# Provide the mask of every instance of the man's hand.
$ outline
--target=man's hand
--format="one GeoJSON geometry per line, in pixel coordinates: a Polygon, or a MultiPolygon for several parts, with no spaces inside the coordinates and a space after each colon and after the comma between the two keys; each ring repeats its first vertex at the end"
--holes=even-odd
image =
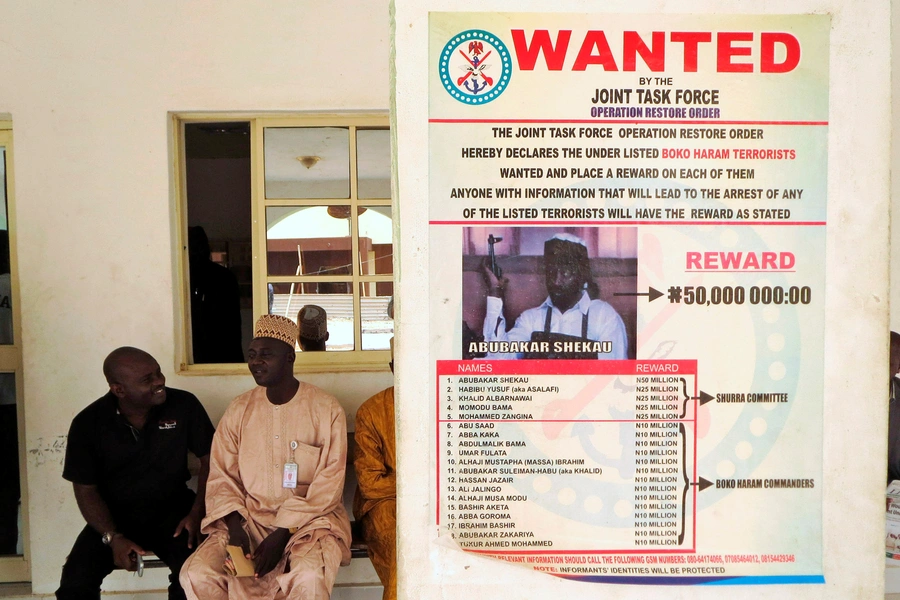
{"type": "Polygon", "coordinates": [[[283,556],[285,548],[291,536],[289,530],[284,528],[278,528],[266,537],[259,545],[254,553],[253,558],[254,564],[256,568],[256,578],[262,577],[269,573],[279,562],[283,556]]]}
{"type": "Polygon", "coordinates": [[[482,264],[482,274],[486,285],[488,289],[487,294],[491,296],[503,298],[509,279],[505,277],[498,279],[491,269],[489,261],[486,257],[482,264]]]}
{"type": "Polygon", "coordinates": [[[143,555],[147,553],[139,546],[119,533],[113,537],[110,546],[112,550],[115,565],[128,571],[137,571],[137,555],[143,555]]]}
{"type": "Polygon", "coordinates": [[[246,558],[251,558],[250,545],[249,536],[242,526],[242,518],[239,513],[233,512],[226,517],[226,523],[229,533],[229,545],[241,547],[246,558]]]}
{"type": "Polygon", "coordinates": [[[173,537],[176,538],[184,531],[188,533],[187,548],[192,549],[197,542],[200,531],[201,518],[199,512],[192,509],[178,524],[173,537]]]}

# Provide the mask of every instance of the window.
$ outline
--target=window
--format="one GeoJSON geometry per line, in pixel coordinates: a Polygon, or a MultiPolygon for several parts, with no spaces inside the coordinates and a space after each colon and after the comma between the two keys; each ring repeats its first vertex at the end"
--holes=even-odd
{"type": "MultiPolygon", "coordinates": [[[[13,171],[13,140],[12,123],[8,115],[0,115],[0,471],[6,474],[0,487],[0,583],[30,580],[28,533],[27,497],[25,471],[25,447],[22,378],[21,337],[15,235],[15,213],[13,171]]],[[[39,460],[44,448],[39,445],[35,451],[39,460]]]]}
{"type": "Polygon", "coordinates": [[[264,115],[180,115],[173,115],[178,166],[175,179],[179,192],[184,339],[181,355],[182,370],[213,373],[244,372],[243,362],[255,320],[266,311],[296,320],[304,305],[326,314],[326,331],[306,329],[307,338],[298,350],[297,370],[326,371],[387,369],[393,322],[387,311],[393,292],[392,212],[391,205],[391,138],[386,114],[282,116],[264,115]]]}

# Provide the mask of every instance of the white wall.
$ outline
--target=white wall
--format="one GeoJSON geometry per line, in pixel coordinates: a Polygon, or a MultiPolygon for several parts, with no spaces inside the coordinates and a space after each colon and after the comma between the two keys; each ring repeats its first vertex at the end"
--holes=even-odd
{"type": "Polygon", "coordinates": [[[892,32],[892,55],[893,59],[891,71],[892,95],[892,130],[891,168],[892,172],[891,187],[892,208],[891,215],[891,242],[890,246],[891,276],[891,307],[890,322],[891,330],[900,332],[900,209],[896,208],[900,199],[900,66],[898,62],[900,58],[900,7],[896,6],[896,2],[892,0],[891,28],[892,32]]]}
{"type": "MultiPolygon", "coordinates": [[[[900,11],[892,0],[891,28],[892,32],[892,66],[891,70],[892,98],[892,139],[891,162],[892,177],[891,182],[891,209],[890,278],[891,282],[890,293],[890,329],[900,332],[900,212],[898,208],[900,200],[900,71],[897,61],[900,56],[900,11]]],[[[894,593],[900,592],[900,566],[887,566],[885,586],[887,592],[894,593]]],[[[886,335],[884,344],[889,343],[886,335]]]]}
{"type": "MultiPolygon", "coordinates": [[[[17,220],[25,383],[26,444],[29,451],[44,448],[66,433],[73,415],[105,391],[99,365],[110,350],[125,343],[146,349],[159,359],[171,385],[194,391],[217,420],[232,397],[254,385],[249,377],[174,377],[173,199],[171,186],[167,112],[189,110],[387,110],[389,97],[388,56],[389,21],[387,1],[311,2],[307,0],[254,0],[119,2],[97,0],[40,2],[1,1],[0,6],[0,112],[11,113],[14,125],[17,220]]],[[[61,479],[61,454],[46,453],[43,460],[29,453],[28,474],[33,589],[40,594],[56,588],[62,562],[82,522],[69,485],[61,479]]],[[[391,384],[390,374],[314,374],[304,378],[342,398],[349,414],[368,396],[391,384]]]]}

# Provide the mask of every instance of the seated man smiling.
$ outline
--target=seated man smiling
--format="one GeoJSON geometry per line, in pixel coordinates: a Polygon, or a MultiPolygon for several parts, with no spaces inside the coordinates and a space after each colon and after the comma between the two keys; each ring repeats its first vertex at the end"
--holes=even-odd
{"type": "Polygon", "coordinates": [[[171,569],[169,600],[185,598],[178,580],[178,572],[195,545],[204,511],[204,497],[213,427],[203,407],[195,396],[187,392],[165,387],[165,379],[156,360],[144,351],[129,346],[112,351],[103,363],[103,371],[111,391],[80,412],[73,420],[68,437],[63,477],[72,482],[78,506],[87,523],[75,542],[63,568],[60,587],[56,594],[58,600],[100,598],[100,583],[116,566],[132,571],[137,570],[137,557],[151,550],[171,569]],[[197,496],[185,485],[190,477],[187,464],[188,450],[201,459],[197,496]]]}

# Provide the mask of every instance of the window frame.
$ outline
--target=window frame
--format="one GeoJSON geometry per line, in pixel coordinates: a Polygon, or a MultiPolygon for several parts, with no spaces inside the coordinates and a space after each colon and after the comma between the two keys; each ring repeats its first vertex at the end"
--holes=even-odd
{"type": "MultiPolygon", "coordinates": [[[[170,132],[177,246],[175,271],[177,290],[176,323],[176,369],[179,374],[218,375],[247,375],[245,363],[193,364],[191,360],[191,327],[187,232],[188,227],[185,137],[185,124],[238,121],[250,123],[250,146],[252,281],[253,323],[268,310],[267,283],[351,282],[354,320],[354,350],[303,353],[298,350],[294,369],[295,373],[338,372],[372,372],[389,370],[390,350],[362,350],[362,323],[360,283],[395,283],[394,273],[386,275],[361,275],[361,269],[353,268],[351,275],[278,275],[268,275],[266,244],[266,209],[270,207],[345,205],[350,207],[350,235],[353,264],[359,264],[358,207],[383,206],[393,207],[393,198],[359,199],[357,193],[356,130],[390,128],[388,111],[339,113],[181,112],[170,113],[170,132]],[[289,198],[267,199],[265,193],[264,129],[270,127],[339,127],[348,129],[350,161],[350,198],[289,198]]],[[[397,222],[393,223],[392,246],[396,246],[397,222]]]]}
{"type": "Polygon", "coordinates": [[[20,475],[20,501],[22,520],[22,527],[19,533],[23,539],[23,555],[0,556],[0,583],[31,581],[30,560],[31,556],[30,539],[30,517],[27,478],[27,465],[24,392],[22,350],[22,338],[18,262],[15,224],[16,220],[13,125],[11,117],[5,113],[0,115],[0,147],[5,148],[5,157],[7,220],[10,264],[11,294],[13,309],[13,344],[0,345],[0,372],[15,374],[18,438],[18,455],[20,475]]]}

